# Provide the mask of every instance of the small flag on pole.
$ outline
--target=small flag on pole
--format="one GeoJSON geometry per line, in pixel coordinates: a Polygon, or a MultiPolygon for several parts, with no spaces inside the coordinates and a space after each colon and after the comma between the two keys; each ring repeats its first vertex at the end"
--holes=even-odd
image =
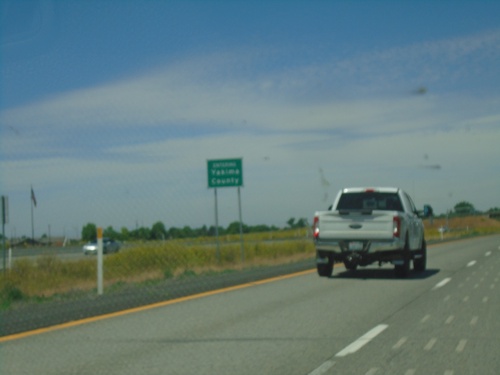
{"type": "Polygon", "coordinates": [[[35,195],[32,186],[31,188],[31,198],[33,203],[36,208],[37,204],[37,203],[35,195]]]}

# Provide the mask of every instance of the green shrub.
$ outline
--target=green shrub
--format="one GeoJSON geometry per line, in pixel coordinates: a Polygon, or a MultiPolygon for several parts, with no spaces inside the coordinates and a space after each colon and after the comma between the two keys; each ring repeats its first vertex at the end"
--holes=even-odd
{"type": "Polygon", "coordinates": [[[10,306],[12,302],[18,301],[24,299],[25,297],[23,293],[19,287],[14,284],[11,280],[4,279],[0,284],[0,305],[4,308],[10,306]]]}
{"type": "Polygon", "coordinates": [[[178,277],[181,278],[187,278],[196,276],[196,272],[192,270],[188,269],[187,269],[178,277]]]}
{"type": "Polygon", "coordinates": [[[172,269],[168,268],[167,268],[163,271],[163,275],[164,279],[169,279],[173,278],[174,275],[172,269]]]}
{"type": "Polygon", "coordinates": [[[8,283],[2,287],[1,293],[2,297],[9,300],[14,301],[20,300],[24,298],[24,295],[20,289],[16,286],[11,283],[8,283]]]}

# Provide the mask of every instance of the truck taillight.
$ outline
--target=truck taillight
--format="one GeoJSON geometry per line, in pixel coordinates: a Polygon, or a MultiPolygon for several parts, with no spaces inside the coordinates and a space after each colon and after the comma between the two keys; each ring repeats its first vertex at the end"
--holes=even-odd
{"type": "Polygon", "coordinates": [[[393,236],[398,238],[400,237],[401,229],[401,218],[398,216],[394,216],[393,219],[393,236]]]}
{"type": "Polygon", "coordinates": [[[314,238],[318,238],[319,236],[319,217],[317,216],[315,216],[313,222],[313,234],[314,238]]]}

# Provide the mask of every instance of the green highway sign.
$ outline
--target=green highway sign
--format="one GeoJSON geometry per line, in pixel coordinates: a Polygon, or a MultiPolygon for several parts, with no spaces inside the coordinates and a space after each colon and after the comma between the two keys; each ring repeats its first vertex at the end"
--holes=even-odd
{"type": "Polygon", "coordinates": [[[229,159],[211,160],[207,160],[208,184],[208,188],[229,187],[236,187],[243,186],[242,159],[229,159]]]}

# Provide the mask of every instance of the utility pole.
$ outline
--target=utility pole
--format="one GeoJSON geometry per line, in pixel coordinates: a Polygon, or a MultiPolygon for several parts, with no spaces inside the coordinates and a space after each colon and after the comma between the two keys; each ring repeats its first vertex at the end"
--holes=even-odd
{"type": "Polygon", "coordinates": [[[34,205],[36,208],[37,203],[33,188],[31,185],[31,194],[30,198],[31,202],[31,217],[32,235],[32,241],[33,245],[35,243],[34,228],[34,209],[33,211],[34,205]]]}
{"type": "Polygon", "coordinates": [[[1,198],[1,206],[2,213],[1,211],[2,221],[2,238],[3,260],[3,271],[5,274],[7,268],[6,261],[6,256],[5,235],[5,225],[8,221],[8,197],[2,195],[1,198]]]}

